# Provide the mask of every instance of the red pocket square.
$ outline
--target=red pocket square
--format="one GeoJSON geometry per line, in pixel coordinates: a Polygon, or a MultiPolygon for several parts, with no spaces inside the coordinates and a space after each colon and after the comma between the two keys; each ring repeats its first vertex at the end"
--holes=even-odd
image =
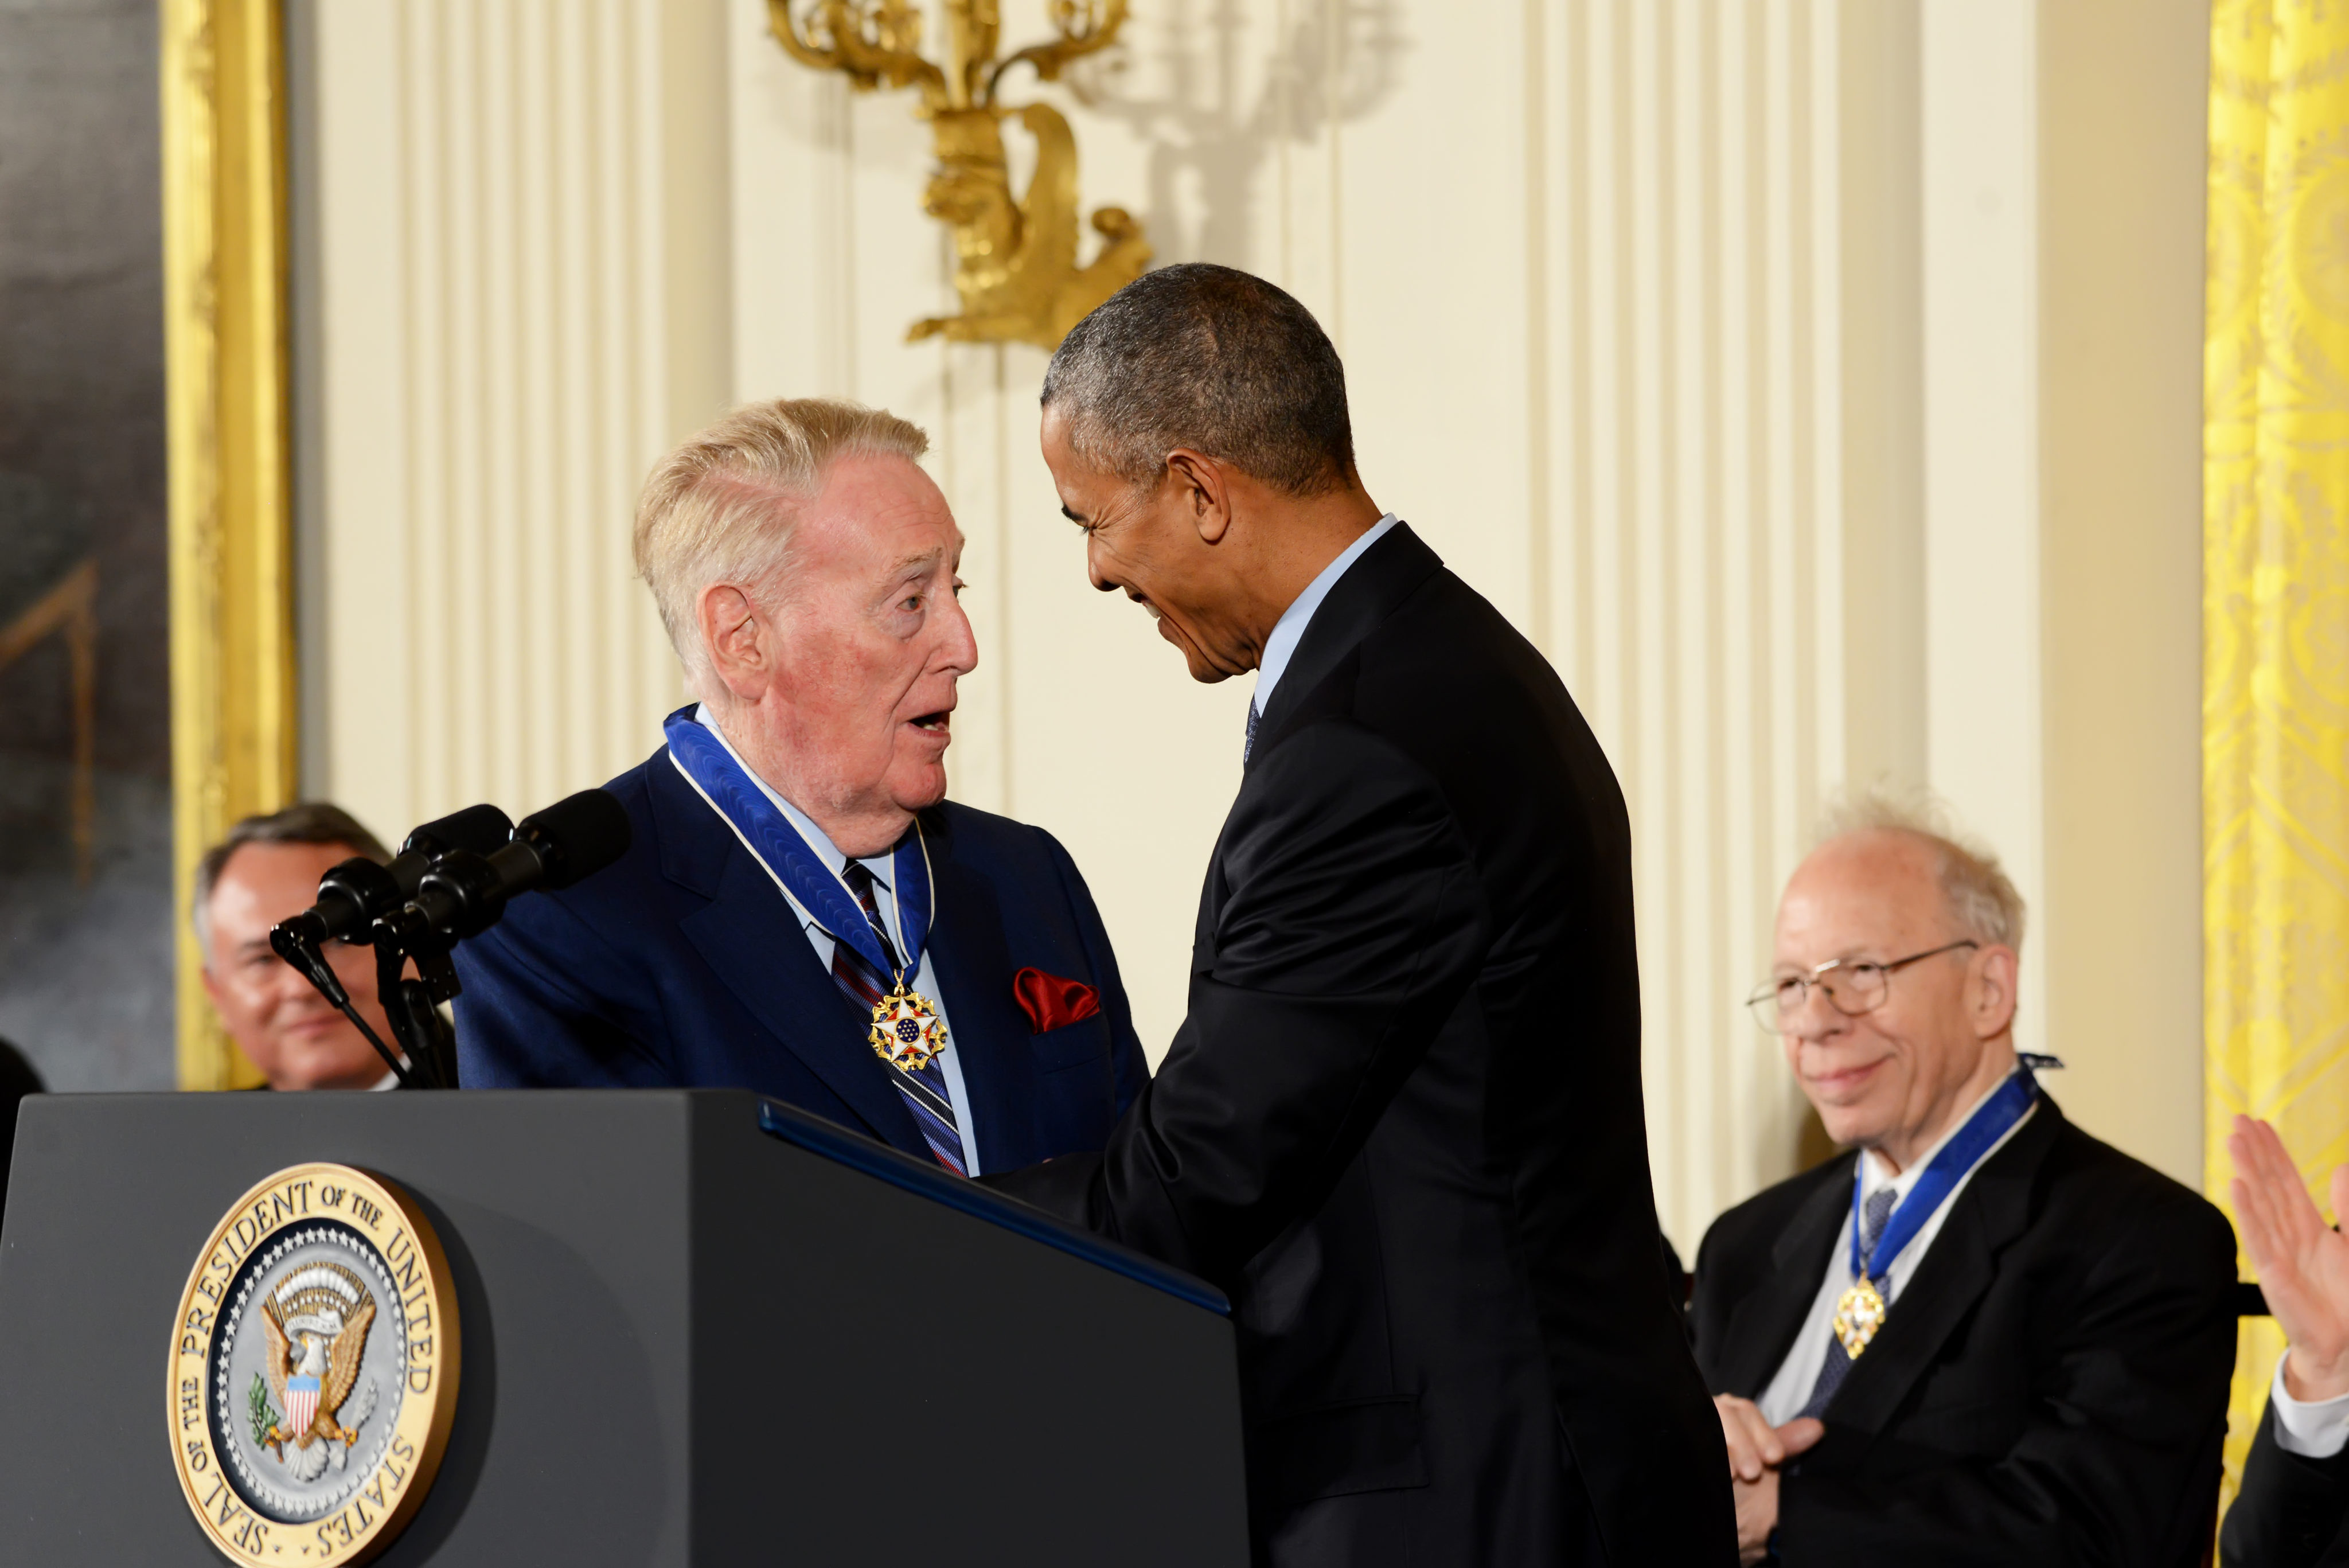
{"type": "Polygon", "coordinates": [[[1032,1033],[1042,1033],[1096,1016],[1101,1012],[1098,991],[1082,981],[1050,974],[1030,966],[1018,971],[1013,982],[1015,997],[1031,1023],[1032,1033]]]}

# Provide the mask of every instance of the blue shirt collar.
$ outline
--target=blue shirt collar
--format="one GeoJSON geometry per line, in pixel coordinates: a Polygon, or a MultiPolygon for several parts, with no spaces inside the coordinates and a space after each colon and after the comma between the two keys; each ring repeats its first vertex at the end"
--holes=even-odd
{"type": "Polygon", "coordinates": [[[1252,700],[1256,711],[1261,716],[1318,608],[1344,574],[1363,554],[1399,522],[1391,511],[1334,558],[1286,609],[1267,639],[1259,662],[1259,675],[1252,700]]]}

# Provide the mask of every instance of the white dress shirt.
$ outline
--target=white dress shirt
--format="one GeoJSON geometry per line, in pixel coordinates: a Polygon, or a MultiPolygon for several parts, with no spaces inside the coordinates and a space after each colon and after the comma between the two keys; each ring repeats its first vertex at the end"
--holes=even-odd
{"type": "MultiPolygon", "coordinates": [[[[933,1002],[947,1041],[936,1059],[945,1078],[962,1141],[967,1174],[974,1178],[981,1174],[977,1135],[957,1054],[954,1051],[947,999],[934,973],[930,947],[926,942],[910,985],[933,1002]]],[[[780,794],[743,761],[721,729],[710,721],[705,705],[697,705],[695,720],[712,733],[744,772],[836,877],[844,871],[848,858],[808,816],[780,794]]],[[[893,855],[886,853],[860,859],[874,879],[876,907],[899,954],[905,950],[897,905],[893,855]]],[[[772,867],[766,869],[795,913],[827,977],[832,973],[835,940],[783,885],[772,867]]],[[[740,838],[740,832],[721,810],[718,815],[740,838]]],[[[764,867],[765,860],[753,848],[753,858],[764,867]]]]}
{"type": "Polygon", "coordinates": [[[1251,701],[1256,713],[1260,717],[1319,607],[1347,570],[1399,521],[1394,514],[1389,512],[1329,564],[1283,613],[1268,638],[1259,660],[1259,674],[1251,701]]]}
{"type": "Polygon", "coordinates": [[[2279,1357],[2273,1376],[2271,1399],[2276,1417],[2276,1443],[2286,1452],[2313,1459],[2328,1459],[2340,1453],[2349,1443],[2349,1394],[2324,1401],[2304,1402],[2293,1398],[2285,1388],[2285,1357],[2279,1357]]]}
{"type": "MultiPolygon", "coordinates": [[[[1776,1427],[1795,1417],[1808,1401],[1827,1357],[1833,1315],[1842,1295],[1855,1282],[1850,1265],[1853,1218],[1847,1212],[1839,1230],[1820,1287],[1787,1355],[1757,1402],[1764,1418],[1776,1427]]],[[[1897,1318],[1908,1285],[1971,1176],[2035,1114],[2036,1103],[1976,1159],[1892,1262],[1889,1271],[1889,1315],[1897,1318]]],[[[1863,1150],[1859,1158],[1861,1203],[1888,1187],[1896,1191],[1895,1213],[1934,1158],[2003,1084],[2003,1079],[1971,1105],[1943,1137],[1896,1177],[1874,1150],[1863,1150]]]]}

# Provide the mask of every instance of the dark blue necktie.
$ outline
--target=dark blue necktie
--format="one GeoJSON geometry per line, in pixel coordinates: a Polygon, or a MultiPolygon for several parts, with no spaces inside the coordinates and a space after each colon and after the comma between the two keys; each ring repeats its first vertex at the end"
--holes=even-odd
{"type": "MultiPolygon", "coordinates": [[[[918,1070],[892,1063],[893,1075],[926,1143],[938,1161],[957,1175],[968,1175],[964,1146],[942,1067],[936,1057],[918,1070]]],[[[891,989],[891,979],[878,972],[850,943],[834,939],[833,977],[851,1000],[869,1010],[891,989]]],[[[897,950],[877,909],[872,873],[862,862],[851,860],[843,871],[843,879],[858,900],[881,943],[882,950],[895,962],[897,950]]]]}
{"type": "Polygon", "coordinates": [[[1244,766],[1250,760],[1254,740],[1260,716],[1255,701],[1252,697],[1248,712],[1246,734],[1244,739],[1243,760],[1244,766]]]}
{"type": "MultiPolygon", "coordinates": [[[[1820,1417],[1855,1364],[1830,1326],[1827,1355],[1809,1398],[1796,1417],[1820,1417]]],[[[1898,1199],[1897,1189],[1886,1186],[1865,1201],[1860,1252],[1864,1258],[1871,1255],[1883,1232],[1898,1199]]],[[[1888,1276],[1882,1288],[1889,1308],[1890,1283],[1888,1276]]]]}

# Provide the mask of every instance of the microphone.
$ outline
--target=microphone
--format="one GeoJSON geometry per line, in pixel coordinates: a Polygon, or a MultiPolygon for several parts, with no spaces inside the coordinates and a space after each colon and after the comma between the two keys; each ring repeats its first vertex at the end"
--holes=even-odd
{"type": "Polygon", "coordinates": [[[480,804],[412,830],[400,853],[387,866],[356,856],[330,868],[321,879],[316,904],[272,928],[269,942],[283,961],[303,973],[327,1002],[345,1014],[404,1085],[412,1074],[354,1008],[347,991],[324,956],[325,943],[333,939],[358,944],[370,941],[376,919],[398,911],[418,888],[435,857],[445,854],[493,846],[511,832],[509,819],[495,806],[480,804]]]}
{"type": "Polygon", "coordinates": [[[409,834],[399,855],[386,865],[357,856],[334,866],[321,877],[316,904],[272,929],[272,947],[288,961],[307,969],[301,949],[316,950],[331,940],[365,944],[376,919],[398,909],[415,895],[426,872],[440,856],[459,849],[487,856],[507,841],[513,829],[510,819],[497,807],[484,803],[421,826],[409,834]]]}
{"type": "Polygon", "coordinates": [[[449,953],[455,942],[484,930],[500,918],[509,898],[534,888],[561,889],[625,855],[633,836],[626,810],[605,791],[591,788],[512,825],[493,805],[477,805],[415,829],[388,867],[357,857],[335,867],[322,878],[317,904],[272,929],[271,946],[351,1022],[403,1083],[453,1088],[457,1081],[453,1044],[434,1008],[459,994],[459,981],[449,953]],[[407,1054],[406,1062],[378,1037],[357,1009],[321,950],[332,938],[371,942],[376,951],[378,999],[407,1054]],[[403,970],[412,958],[419,978],[404,978],[403,970]]]}
{"type": "Polygon", "coordinates": [[[502,917],[507,901],[532,889],[562,890],[622,857],[634,836],[629,818],[615,796],[601,789],[587,789],[521,820],[506,844],[488,853],[455,847],[435,859],[396,919],[398,924],[419,923],[450,945],[486,929],[502,917]]]}

